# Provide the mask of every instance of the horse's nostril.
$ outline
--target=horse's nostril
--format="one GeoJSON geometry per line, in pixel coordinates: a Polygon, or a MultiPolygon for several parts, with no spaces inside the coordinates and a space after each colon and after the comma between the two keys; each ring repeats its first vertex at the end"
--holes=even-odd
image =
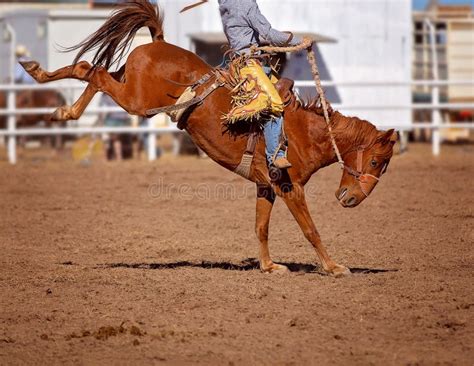
{"type": "Polygon", "coordinates": [[[356,204],[356,198],[354,197],[352,197],[348,199],[346,203],[348,207],[349,206],[352,206],[356,204]]]}
{"type": "Polygon", "coordinates": [[[347,188],[342,188],[339,193],[338,198],[340,200],[342,200],[345,196],[347,194],[348,190],[347,188]]]}

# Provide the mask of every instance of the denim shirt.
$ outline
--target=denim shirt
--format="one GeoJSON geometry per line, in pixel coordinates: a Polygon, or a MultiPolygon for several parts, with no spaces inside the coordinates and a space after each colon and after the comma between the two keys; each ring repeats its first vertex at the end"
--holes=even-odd
{"type": "Polygon", "coordinates": [[[248,52],[251,45],[261,45],[263,39],[275,46],[282,46],[286,45],[295,46],[302,42],[299,37],[295,37],[288,43],[290,36],[288,33],[281,32],[273,29],[270,23],[262,14],[257,4],[256,0],[219,0],[219,8],[225,33],[232,49],[242,53],[248,52]]]}

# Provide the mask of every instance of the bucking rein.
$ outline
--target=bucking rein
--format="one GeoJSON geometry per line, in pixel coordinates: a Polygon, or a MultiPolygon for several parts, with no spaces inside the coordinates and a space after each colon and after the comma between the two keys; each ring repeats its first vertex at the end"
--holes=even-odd
{"type": "MultiPolygon", "coordinates": [[[[368,147],[359,147],[357,151],[357,168],[353,169],[345,164],[336,143],[330,122],[328,107],[324,91],[321,84],[319,69],[317,63],[312,40],[303,40],[302,43],[296,46],[283,47],[267,46],[258,47],[254,45],[251,48],[251,57],[259,52],[264,52],[269,54],[280,53],[288,53],[299,52],[305,50],[307,51],[307,57],[315,83],[316,90],[319,95],[323,111],[331,142],[341,169],[344,169],[358,181],[365,196],[368,196],[380,179],[376,176],[362,172],[362,159],[364,151],[368,147]]],[[[164,113],[168,114],[175,123],[179,121],[188,108],[200,104],[217,89],[221,87],[226,86],[226,82],[221,79],[218,71],[214,70],[210,73],[206,74],[186,89],[174,105],[151,109],[146,112],[147,116],[153,116],[157,114],[164,113]],[[201,95],[197,96],[195,90],[209,81],[213,76],[217,80],[207,88],[201,95]]],[[[251,134],[248,140],[247,147],[242,157],[240,164],[234,171],[236,173],[247,179],[250,177],[250,169],[255,152],[256,144],[256,138],[251,134]]],[[[386,170],[387,166],[383,169],[386,170]]]]}

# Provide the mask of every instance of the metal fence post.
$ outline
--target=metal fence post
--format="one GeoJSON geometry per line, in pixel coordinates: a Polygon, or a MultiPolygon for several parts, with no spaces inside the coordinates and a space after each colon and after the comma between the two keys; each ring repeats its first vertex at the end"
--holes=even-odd
{"type": "Polygon", "coordinates": [[[408,132],[404,130],[400,130],[399,134],[400,140],[400,153],[404,153],[404,152],[408,151],[408,147],[409,139],[408,132]]]}
{"type": "Polygon", "coordinates": [[[7,143],[8,159],[10,164],[16,164],[17,160],[16,147],[16,137],[14,133],[16,129],[16,117],[15,113],[16,101],[16,97],[15,99],[16,94],[14,90],[10,90],[8,93],[7,110],[9,111],[8,120],[8,132],[11,134],[8,136],[7,143]]]}
{"type": "MultiPolygon", "coordinates": [[[[148,160],[151,161],[155,161],[157,157],[156,150],[156,133],[154,132],[149,132],[148,135],[148,143],[147,141],[148,149],[148,160]]],[[[151,128],[153,127],[153,123],[151,118],[150,117],[147,121],[147,125],[150,129],[151,128]]]]}
{"type": "MultiPolygon", "coordinates": [[[[9,90],[7,94],[7,109],[9,113],[7,121],[8,121],[7,126],[8,131],[10,134],[7,140],[7,147],[8,159],[10,164],[16,164],[17,160],[16,142],[16,135],[14,135],[16,128],[16,116],[15,112],[16,106],[16,92],[13,90],[9,90]]],[[[16,40],[16,33],[14,29],[10,24],[6,23],[6,28],[9,33],[11,38],[10,53],[10,84],[12,87],[15,83],[15,73],[16,55],[15,55],[17,43],[16,40]]]]}
{"type": "MultiPolygon", "coordinates": [[[[440,126],[441,122],[440,101],[440,90],[439,85],[432,86],[431,101],[433,106],[436,107],[432,111],[432,122],[433,126],[432,139],[432,151],[435,156],[440,155],[441,145],[441,139],[440,126]]],[[[432,75],[434,81],[439,81],[439,69],[437,49],[436,30],[433,24],[430,19],[426,18],[425,23],[429,29],[430,37],[430,42],[432,65],[432,75]]]]}
{"type": "Polygon", "coordinates": [[[433,125],[432,142],[432,152],[434,156],[439,156],[441,151],[441,133],[440,129],[441,121],[441,113],[439,108],[440,96],[439,91],[439,87],[432,87],[432,102],[433,106],[438,107],[438,108],[432,110],[432,121],[433,125]]]}

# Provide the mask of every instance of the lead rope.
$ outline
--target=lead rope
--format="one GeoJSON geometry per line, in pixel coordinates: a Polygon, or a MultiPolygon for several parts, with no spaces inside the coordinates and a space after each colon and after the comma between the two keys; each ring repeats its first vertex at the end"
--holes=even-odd
{"type": "Polygon", "coordinates": [[[312,47],[314,42],[310,40],[303,40],[303,42],[297,46],[283,47],[265,46],[261,47],[251,46],[251,52],[254,53],[260,51],[269,53],[282,52],[298,52],[303,50],[307,50],[307,56],[315,83],[317,91],[320,97],[322,107],[323,107],[324,116],[328,129],[332,145],[341,168],[344,169],[345,165],[335,140],[332,128],[330,122],[327,103],[324,91],[321,84],[320,75],[316,59],[315,53],[312,47]]]}

